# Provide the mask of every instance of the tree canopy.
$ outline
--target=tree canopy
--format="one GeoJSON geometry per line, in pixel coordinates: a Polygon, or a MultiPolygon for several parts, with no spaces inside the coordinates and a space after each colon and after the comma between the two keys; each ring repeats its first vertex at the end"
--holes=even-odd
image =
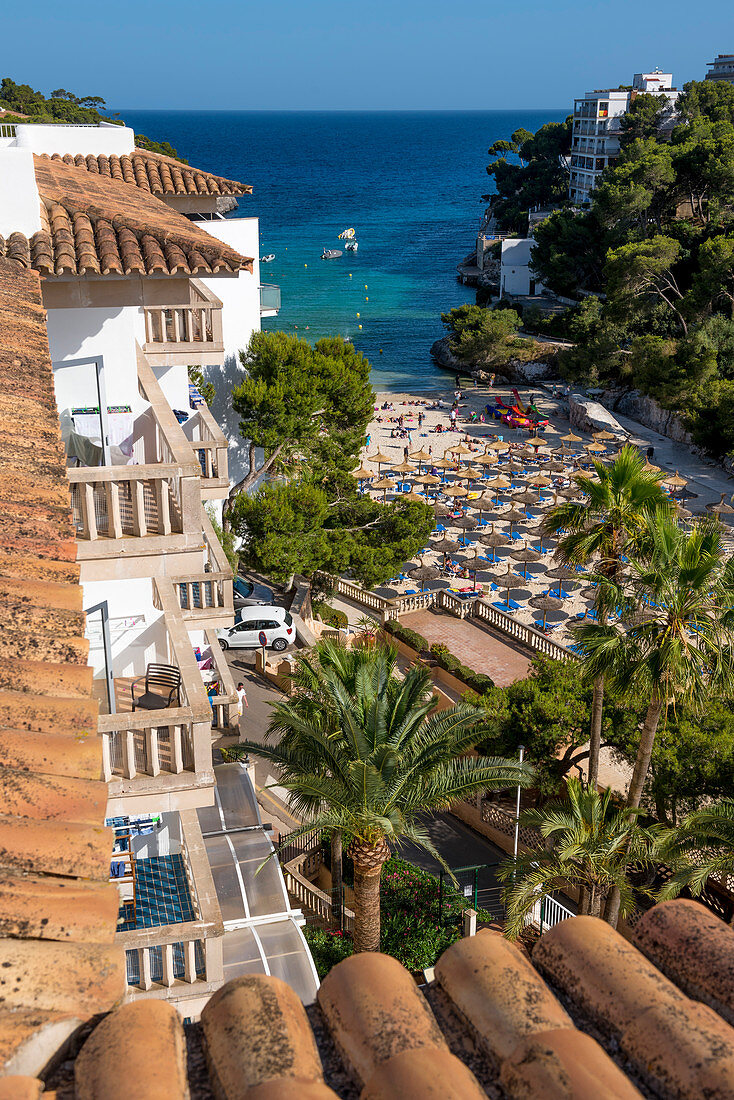
{"type": "Polygon", "coordinates": [[[524,129],[517,129],[508,140],[496,141],[488,151],[493,160],[487,167],[487,172],[494,182],[495,191],[482,197],[490,203],[491,214],[505,228],[522,233],[526,233],[529,207],[563,203],[567,201],[569,179],[568,161],[571,145],[572,117],[568,116],[562,123],[547,123],[534,134],[524,129]],[[514,156],[519,163],[509,160],[507,154],[514,156]]]}
{"type": "Polygon", "coordinates": [[[560,371],[570,380],[636,386],[682,416],[697,441],[720,455],[734,453],[734,398],[728,337],[719,325],[734,318],[734,88],[728,82],[687,83],[672,120],[661,96],[639,95],[622,121],[621,151],[614,164],[604,171],[588,210],[561,209],[536,227],[531,263],[544,285],[564,296],[602,295],[592,323],[580,331],[577,320],[585,305],[567,311],[565,332],[577,345],[559,354],[560,371]]]}
{"type": "Polygon", "coordinates": [[[280,581],[298,572],[310,577],[318,570],[334,575],[348,574],[369,587],[386,580],[426,543],[436,521],[429,505],[398,500],[384,504],[358,492],[353,475],[373,408],[369,363],[351,344],[338,337],[323,339],[312,346],[306,341],[283,333],[254,333],[248,349],[240,354],[247,376],[232,392],[233,407],[240,415],[240,433],[249,441],[250,471],[231,493],[226,517],[233,530],[243,539],[242,561],[280,581]],[[261,479],[268,479],[254,495],[249,494],[261,479]],[[256,465],[257,448],[263,451],[263,463],[256,465]]]}

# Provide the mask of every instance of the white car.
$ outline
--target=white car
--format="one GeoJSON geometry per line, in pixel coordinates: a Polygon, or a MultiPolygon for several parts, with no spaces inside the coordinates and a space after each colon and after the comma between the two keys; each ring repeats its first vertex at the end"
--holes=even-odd
{"type": "Polygon", "coordinates": [[[284,651],[295,639],[295,629],[291,615],[282,607],[271,605],[269,606],[253,606],[243,607],[238,613],[238,620],[233,627],[218,630],[218,638],[222,649],[237,648],[259,648],[262,644],[261,633],[265,637],[265,645],[279,652],[284,651]]]}

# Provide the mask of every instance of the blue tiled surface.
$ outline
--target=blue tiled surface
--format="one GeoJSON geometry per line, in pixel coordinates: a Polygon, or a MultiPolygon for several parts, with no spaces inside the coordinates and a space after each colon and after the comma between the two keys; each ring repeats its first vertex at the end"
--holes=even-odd
{"type": "MultiPolygon", "coordinates": [[[[136,884],[136,917],[134,922],[128,919],[118,925],[118,931],[129,931],[163,925],[193,921],[195,917],[181,855],[139,859],[135,860],[136,884]]],[[[125,911],[121,907],[120,916],[125,917],[125,911]]]]}

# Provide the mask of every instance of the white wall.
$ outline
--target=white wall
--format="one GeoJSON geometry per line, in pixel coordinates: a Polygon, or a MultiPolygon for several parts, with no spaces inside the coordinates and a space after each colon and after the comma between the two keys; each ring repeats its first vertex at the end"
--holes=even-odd
{"type": "Polygon", "coordinates": [[[198,227],[237,250],[240,254],[253,259],[253,272],[240,272],[236,279],[224,278],[205,278],[201,280],[222,302],[223,337],[226,357],[237,357],[239,350],[247,346],[252,333],[261,329],[259,293],[260,277],[259,252],[259,220],[255,217],[196,222],[198,227]]]}
{"type": "Polygon", "coordinates": [[[16,129],[16,147],[28,149],[37,154],[108,154],[120,154],[131,153],[134,149],[134,132],[131,128],[117,125],[85,126],[55,124],[17,124],[16,129]]]}
{"type": "Polygon", "coordinates": [[[229,457],[230,482],[235,483],[243,477],[248,467],[246,447],[239,433],[239,418],[232,408],[230,397],[231,389],[242,380],[243,374],[238,358],[239,350],[246,348],[252,333],[261,330],[259,302],[260,268],[259,259],[259,220],[253,217],[198,222],[199,227],[234,247],[243,255],[253,258],[253,273],[241,272],[237,279],[210,278],[202,280],[223,303],[222,319],[225,356],[221,367],[206,367],[204,374],[216,386],[216,397],[211,407],[212,413],[230,442],[229,457]]]}
{"type": "MultiPolygon", "coordinates": [[[[56,364],[64,360],[100,356],[104,358],[104,374],[108,405],[130,405],[136,415],[149,407],[139,394],[135,343],[137,307],[90,308],[48,309],[47,322],[52,362],[56,364]]],[[[58,407],[61,414],[70,407],[98,402],[91,386],[93,375],[91,367],[64,367],[54,370],[54,380],[58,407]]]]}
{"type": "MultiPolygon", "coordinates": [[[[525,296],[530,294],[530,281],[534,278],[530,265],[530,254],[533,243],[532,237],[523,239],[508,239],[502,242],[500,289],[501,294],[521,295],[525,296]]],[[[542,284],[536,280],[534,291],[539,294],[542,289],[542,284]]]]}
{"type": "Polygon", "coordinates": [[[33,157],[30,151],[8,148],[0,149],[0,235],[7,237],[16,230],[30,237],[41,229],[40,208],[40,199],[36,184],[33,157]]]}
{"type": "MultiPolygon", "coordinates": [[[[113,676],[120,677],[143,675],[148,663],[159,661],[167,662],[167,637],[162,614],[153,604],[152,583],[150,579],[127,579],[83,583],[83,603],[86,610],[105,600],[108,604],[112,650],[113,676]]],[[[104,675],[104,657],[98,616],[94,615],[89,625],[88,634],[90,645],[88,664],[93,668],[95,677],[104,675]]]]}

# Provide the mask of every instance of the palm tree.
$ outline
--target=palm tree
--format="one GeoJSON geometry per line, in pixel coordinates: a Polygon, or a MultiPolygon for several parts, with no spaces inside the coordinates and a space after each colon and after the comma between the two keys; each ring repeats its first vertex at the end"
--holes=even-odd
{"type": "MultiPolygon", "coordinates": [[[[704,521],[690,531],[683,531],[671,518],[657,515],[648,522],[649,551],[645,560],[631,560],[628,585],[619,585],[600,576],[599,586],[608,589],[603,598],[622,611],[619,625],[586,623],[577,633],[589,675],[602,676],[623,696],[641,693],[649,699],[627,798],[630,809],[639,808],[661,714],[681,701],[695,710],[702,707],[712,690],[728,690],[734,679],[734,561],[725,554],[720,523],[715,520],[704,521]]],[[[616,924],[618,896],[610,898],[610,919],[616,924]]]]}
{"type": "Polygon", "coordinates": [[[700,895],[709,877],[714,876],[723,879],[726,885],[727,876],[734,876],[734,799],[726,799],[693,812],[678,827],[666,831],[659,846],[659,856],[673,867],[674,874],[661,890],[658,896],[660,900],[676,897],[686,886],[694,896],[700,895]]]}
{"type": "Polygon", "coordinates": [[[609,788],[602,793],[572,777],[567,784],[567,799],[550,803],[541,809],[527,811],[522,817],[523,823],[537,828],[547,843],[502,864],[498,873],[501,880],[509,884],[505,897],[508,909],[505,934],[514,939],[521,933],[527,916],[540,899],[570,886],[578,888],[581,894],[580,913],[601,917],[607,897],[615,887],[620,891],[622,912],[627,915],[634,907],[634,893],[629,881],[630,872],[650,863],[655,831],[635,826],[637,813],[626,808],[615,808],[609,788]]]}
{"type": "Polygon", "coordinates": [[[383,646],[350,650],[331,642],[323,642],[303,661],[302,680],[308,685],[305,690],[296,686],[294,697],[275,706],[269,734],[280,732],[281,742],[269,747],[254,743],[246,746],[282,770],[282,784],[291,793],[291,806],[305,821],[296,836],[317,828],[337,831],[346,843],[354,864],[355,952],[380,949],[380,882],[382,867],[394,847],[407,840],[423,848],[445,866],[419,819],[429,811],[444,809],[484,788],[530,784],[532,771],[511,760],[466,755],[484,735],[484,710],[465,704],[436,712],[431,677],[424,665],[412,666],[402,679],[396,672],[396,648],[383,646]]]}
{"type": "MultiPolygon", "coordinates": [[[[640,453],[632,445],[625,445],[611,463],[593,460],[594,476],[576,475],[574,480],[585,499],[581,501],[568,501],[556,507],[546,516],[544,524],[549,534],[568,533],[560,540],[557,553],[565,563],[583,565],[592,558],[597,559],[598,572],[613,581],[619,581],[624,568],[623,556],[642,550],[647,518],[657,511],[670,511],[673,506],[660,485],[664,474],[645,469],[640,453]]],[[[588,784],[593,787],[597,784],[603,712],[604,675],[594,675],[588,773],[588,784]]],[[[600,622],[605,623],[610,609],[605,605],[600,592],[596,610],[600,622]]]]}

